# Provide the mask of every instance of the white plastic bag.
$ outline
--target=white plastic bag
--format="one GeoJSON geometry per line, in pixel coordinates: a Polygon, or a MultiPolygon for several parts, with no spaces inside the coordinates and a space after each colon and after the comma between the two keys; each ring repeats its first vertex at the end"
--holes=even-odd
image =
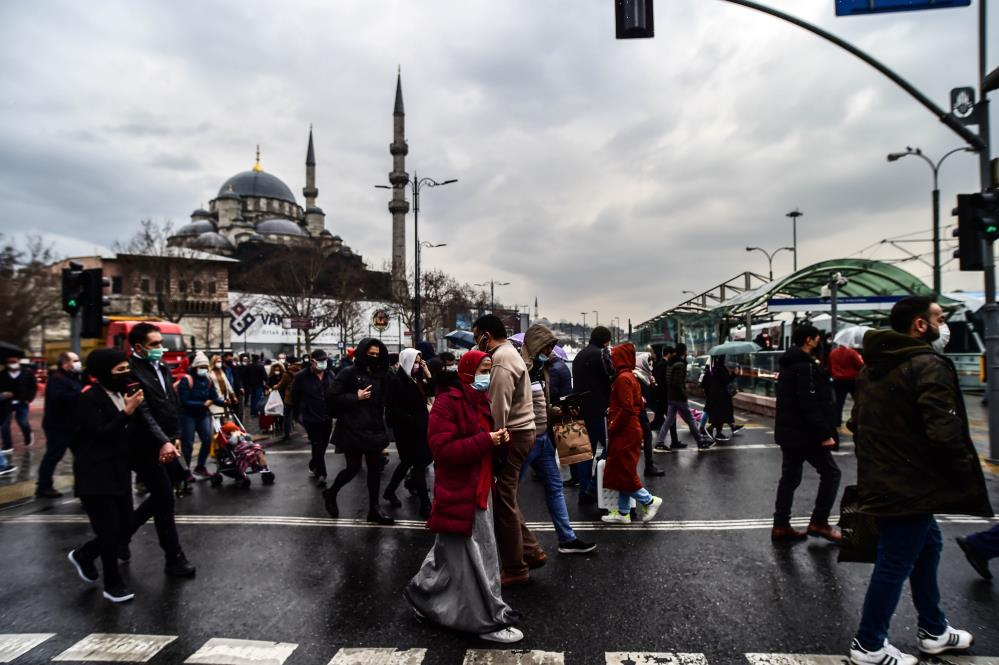
{"type": "MultiPolygon", "coordinates": [[[[602,459],[597,463],[597,490],[598,508],[604,510],[618,510],[618,504],[620,493],[615,490],[604,488],[603,483],[603,476],[606,460],[602,459]]],[[[631,508],[635,508],[638,504],[633,497],[630,501],[631,508]]]]}
{"type": "Polygon", "coordinates": [[[284,404],[278,391],[274,390],[269,395],[264,407],[264,414],[271,416],[284,416],[284,404]]]}

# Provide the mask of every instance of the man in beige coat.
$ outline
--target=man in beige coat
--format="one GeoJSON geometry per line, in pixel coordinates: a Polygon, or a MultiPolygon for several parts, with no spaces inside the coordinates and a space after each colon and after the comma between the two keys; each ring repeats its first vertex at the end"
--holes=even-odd
{"type": "Polygon", "coordinates": [[[527,367],[519,352],[506,338],[506,330],[502,321],[492,313],[481,317],[474,323],[472,331],[478,347],[491,355],[493,364],[488,394],[496,429],[507,429],[510,435],[510,442],[496,453],[494,471],[496,482],[494,493],[494,526],[501,566],[501,580],[504,587],[526,582],[529,578],[529,569],[542,566],[547,557],[534,535],[527,527],[517,502],[520,470],[535,441],[535,418],[531,385],[527,367]]]}

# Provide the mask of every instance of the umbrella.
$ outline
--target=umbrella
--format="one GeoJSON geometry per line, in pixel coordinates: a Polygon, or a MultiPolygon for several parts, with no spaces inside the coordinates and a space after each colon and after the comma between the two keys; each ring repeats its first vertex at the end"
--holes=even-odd
{"type": "Polygon", "coordinates": [[[713,357],[720,356],[750,354],[760,351],[761,347],[752,342],[737,341],[739,342],[727,342],[713,347],[708,351],[708,355],[713,357]]]}
{"type": "Polygon", "coordinates": [[[866,326],[860,326],[859,325],[845,328],[839,331],[834,338],[834,343],[838,345],[858,349],[863,347],[863,339],[865,334],[873,328],[866,326]]]}
{"type": "Polygon", "coordinates": [[[522,347],[524,342],[525,333],[521,332],[522,333],[517,333],[511,336],[509,340],[518,348],[522,347]]]}
{"type": "Polygon", "coordinates": [[[5,342],[0,341],[0,356],[6,358],[8,354],[17,355],[24,358],[24,354],[22,350],[19,346],[5,342]]]}
{"type": "Polygon", "coordinates": [[[454,346],[468,349],[472,349],[476,346],[473,334],[469,331],[459,330],[455,330],[445,335],[445,339],[449,341],[454,346]]]}

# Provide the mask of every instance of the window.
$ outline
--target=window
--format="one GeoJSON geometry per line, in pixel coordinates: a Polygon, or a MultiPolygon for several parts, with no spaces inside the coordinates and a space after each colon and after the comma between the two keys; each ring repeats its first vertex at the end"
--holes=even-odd
{"type": "Polygon", "coordinates": [[[213,280],[208,283],[208,293],[211,295],[215,295],[217,291],[217,286],[216,281],[213,280]]]}
{"type": "Polygon", "coordinates": [[[196,294],[200,294],[202,291],[203,285],[200,280],[194,280],[193,285],[193,292],[196,294]]]}
{"type": "Polygon", "coordinates": [[[145,293],[149,293],[150,289],[150,282],[149,278],[141,278],[139,287],[141,292],[145,293]]]}
{"type": "Polygon", "coordinates": [[[180,279],[182,280],[178,280],[178,291],[181,293],[186,293],[187,291],[187,284],[186,280],[180,279]]]}
{"type": "Polygon", "coordinates": [[[155,291],[158,295],[164,293],[165,289],[165,283],[163,279],[157,278],[155,281],[155,291]]]}
{"type": "Polygon", "coordinates": [[[113,276],[112,279],[112,294],[123,294],[123,278],[120,276],[113,276]]]}

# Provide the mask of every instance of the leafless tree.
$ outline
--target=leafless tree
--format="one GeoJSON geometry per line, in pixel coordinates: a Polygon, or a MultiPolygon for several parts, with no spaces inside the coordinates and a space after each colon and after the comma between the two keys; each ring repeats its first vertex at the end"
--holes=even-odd
{"type": "Polygon", "coordinates": [[[52,270],[51,265],[56,259],[52,246],[36,235],[27,236],[21,248],[0,234],[0,339],[24,348],[28,346],[32,332],[60,314],[60,278],[58,273],[52,270]]]}
{"type": "MultiPolygon", "coordinates": [[[[463,284],[442,270],[433,270],[421,273],[421,323],[420,338],[424,339],[433,335],[438,328],[453,328],[458,312],[467,310],[480,311],[488,307],[488,295],[482,291],[477,291],[467,284],[463,284]]],[[[391,313],[400,318],[409,330],[415,330],[413,284],[415,275],[411,273],[408,281],[404,288],[398,288],[388,306],[391,313]]]]}

